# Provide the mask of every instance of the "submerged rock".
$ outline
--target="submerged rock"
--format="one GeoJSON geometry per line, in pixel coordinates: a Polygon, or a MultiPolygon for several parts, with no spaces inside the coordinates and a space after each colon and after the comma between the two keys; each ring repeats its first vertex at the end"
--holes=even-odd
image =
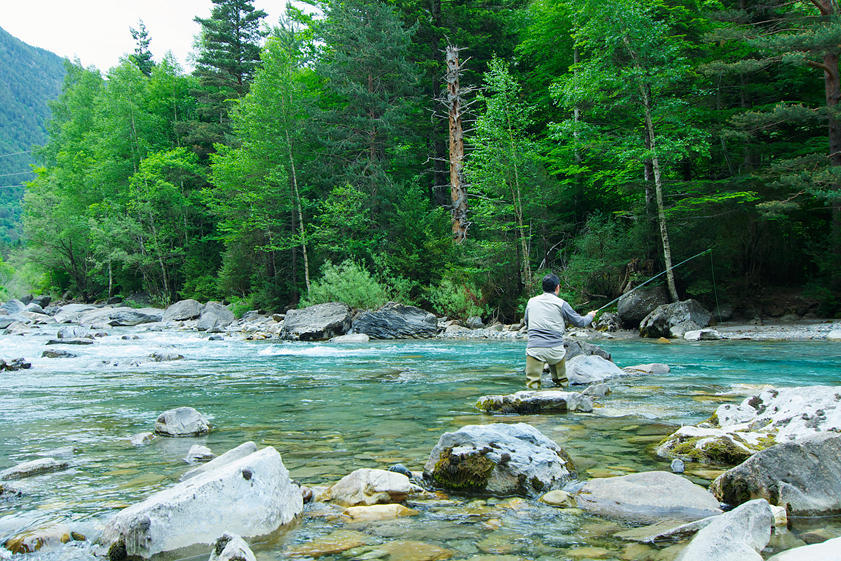
{"type": "Polygon", "coordinates": [[[762,556],[758,553],[768,544],[774,520],[769,504],[761,498],[744,504],[737,508],[714,518],[705,528],[701,529],[689,544],[677,557],[677,561],[762,561],[762,556]]]}
{"type": "Polygon", "coordinates": [[[408,496],[412,494],[422,492],[421,488],[411,483],[406,475],[392,471],[363,468],[354,471],[329,488],[324,498],[328,499],[345,506],[370,505],[382,503],[399,503],[405,501],[408,496]]]}
{"type": "Polygon", "coordinates": [[[62,339],[48,340],[46,345],[92,345],[95,341],[91,338],[64,338],[62,339]]]}
{"type": "Polygon", "coordinates": [[[325,536],[304,544],[291,547],[285,552],[290,556],[298,557],[300,556],[317,558],[327,555],[333,555],[368,544],[372,539],[372,537],[361,532],[349,530],[337,530],[325,536]]]}
{"type": "Polygon", "coordinates": [[[642,364],[623,367],[623,369],[626,373],[638,375],[641,374],[662,375],[670,373],[671,369],[669,365],[661,363],[650,363],[646,364],[642,364]]]}
{"type": "Polygon", "coordinates": [[[166,411],[160,414],[155,423],[155,433],[166,436],[175,437],[194,436],[206,434],[210,431],[210,424],[206,417],[193,408],[189,407],[181,407],[166,411]]]}
{"type": "Polygon", "coordinates": [[[772,556],[766,561],[841,561],[841,536],[821,543],[794,548],[772,556]]]}
{"type": "Polygon", "coordinates": [[[622,519],[639,523],[652,523],[664,518],[685,521],[691,521],[721,513],[718,502],[706,489],[681,476],[666,472],[655,471],[638,473],[619,477],[592,479],[586,482],[575,496],[579,508],[605,518],[622,519]]]}
{"type": "Polygon", "coordinates": [[[370,337],[366,334],[362,333],[356,333],[352,334],[341,335],[334,337],[329,340],[330,343],[366,343],[370,341],[370,337]]]}
{"type": "Polygon", "coordinates": [[[480,397],[475,405],[478,409],[489,413],[512,414],[563,413],[569,411],[576,411],[591,412],[593,408],[592,398],[581,393],[573,392],[549,390],[550,391],[522,391],[506,395],[490,395],[480,397]]]}
{"type": "Polygon", "coordinates": [[[155,362],[164,362],[180,360],[184,358],[184,356],[178,353],[169,351],[156,351],[148,356],[155,362]]]}
{"type": "Polygon", "coordinates": [[[342,512],[353,522],[363,522],[387,520],[401,517],[418,515],[419,511],[407,507],[401,504],[393,503],[389,504],[362,505],[349,507],[342,512]]]}
{"type": "Polygon", "coordinates": [[[568,338],[564,340],[564,345],[566,352],[565,359],[568,361],[577,356],[582,355],[588,356],[593,355],[599,356],[604,359],[610,361],[612,355],[600,346],[583,341],[568,338]]]}
{"type": "Polygon", "coordinates": [[[737,505],[755,498],[762,498],[774,505],[785,507],[791,514],[809,516],[837,514],[841,512],[841,435],[834,433],[825,433],[797,441],[778,444],[759,452],[740,465],[726,472],[713,481],[710,490],[721,501],[731,505],[737,505]]]}
{"type": "Polygon", "coordinates": [[[98,542],[108,549],[111,561],[134,558],[148,559],[160,553],[177,551],[195,545],[211,546],[224,532],[232,532],[248,537],[266,536],[296,518],[302,511],[303,505],[300,488],[292,482],[278,452],[273,447],[267,447],[244,458],[199,475],[155,494],[140,503],[122,510],[107,522],[98,542]]]}
{"type": "Polygon", "coordinates": [[[62,350],[44,350],[41,356],[44,358],[73,358],[77,357],[77,355],[68,351],[62,350]]]}
{"type": "Polygon", "coordinates": [[[208,561],[256,561],[256,557],[247,544],[239,535],[226,533],[217,539],[208,561]]]}
{"type": "Polygon", "coordinates": [[[560,489],[556,489],[547,493],[540,498],[540,501],[551,506],[563,507],[568,508],[576,507],[576,502],[574,497],[569,493],[560,489]]]}
{"type": "Polygon", "coordinates": [[[389,302],[376,311],[364,311],[353,320],[352,333],[363,333],[375,339],[427,338],[435,335],[439,329],[437,319],[433,314],[412,306],[389,302]]]}
{"type": "Polygon", "coordinates": [[[577,385],[586,385],[601,382],[608,379],[627,375],[627,373],[621,369],[612,362],[598,355],[580,355],[567,360],[566,371],[570,384],[577,385]]]}
{"type": "Polygon", "coordinates": [[[438,561],[451,558],[456,552],[452,550],[439,547],[435,545],[417,541],[409,540],[395,540],[375,547],[371,552],[366,555],[366,559],[387,559],[393,561],[438,561]]]}
{"type": "Polygon", "coordinates": [[[641,321],[639,330],[641,336],[652,338],[664,337],[673,338],[682,338],[687,331],[700,330],[708,325],[712,316],[702,305],[695,300],[690,299],[683,301],[659,306],[641,321]]]}
{"type": "Polygon", "coordinates": [[[144,445],[154,440],[155,436],[152,432],[144,432],[133,435],[129,439],[132,445],[137,446],[144,445]]]}
{"type": "Polygon", "coordinates": [[[333,337],[345,334],[351,327],[351,319],[350,308],[343,303],[333,302],[311,306],[297,310],[288,310],[279,336],[284,339],[308,341],[329,339],[333,337]]]}
{"type": "Polygon", "coordinates": [[[15,554],[21,554],[32,553],[48,547],[55,546],[73,541],[85,541],[85,536],[71,531],[69,527],[64,524],[54,524],[45,527],[28,530],[9,539],[4,543],[4,547],[15,554]]]}
{"type": "Polygon", "coordinates": [[[555,488],[563,487],[574,475],[574,467],[571,459],[563,449],[532,426],[523,423],[511,424],[498,423],[487,425],[468,425],[454,432],[444,433],[434,447],[424,468],[424,477],[445,488],[471,492],[480,492],[498,495],[523,495],[536,496],[555,488]]]}
{"type": "Polygon", "coordinates": [[[0,360],[0,371],[17,371],[31,368],[31,363],[27,362],[24,358],[17,358],[7,362],[1,359],[0,360]]]}
{"type": "Polygon", "coordinates": [[[0,472],[0,479],[5,481],[22,479],[65,470],[69,467],[68,462],[58,461],[53,458],[42,458],[19,464],[6,469],[0,472]]]}

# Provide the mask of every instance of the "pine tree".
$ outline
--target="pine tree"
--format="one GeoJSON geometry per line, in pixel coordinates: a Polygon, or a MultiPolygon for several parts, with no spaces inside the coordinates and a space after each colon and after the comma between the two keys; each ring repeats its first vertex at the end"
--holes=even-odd
{"type": "Polygon", "coordinates": [[[247,93],[260,59],[260,43],[265,34],[260,28],[261,21],[267,14],[262,10],[254,9],[253,0],[214,0],[210,18],[194,18],[202,26],[195,73],[199,80],[200,88],[195,91],[198,102],[199,122],[192,125],[195,130],[192,141],[208,152],[213,142],[223,142],[230,130],[229,112],[231,100],[242,98],[247,93]]]}
{"type": "Polygon", "coordinates": [[[130,28],[130,32],[137,45],[134,52],[129,58],[146,76],[150,76],[155,65],[149,47],[151,40],[143,20],[139,20],[137,28],[130,28]]]}

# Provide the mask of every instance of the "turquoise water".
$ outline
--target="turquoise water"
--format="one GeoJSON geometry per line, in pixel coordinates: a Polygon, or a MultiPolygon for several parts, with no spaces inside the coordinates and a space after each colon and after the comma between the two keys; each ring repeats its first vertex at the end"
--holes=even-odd
{"type": "MultiPolygon", "coordinates": [[[[72,446],[71,470],[15,483],[27,494],[20,500],[0,502],[0,539],[55,521],[69,522],[72,528],[93,538],[109,514],[175,482],[188,467],[182,460],[192,444],[203,443],[219,454],[247,440],[277,448],[294,478],[308,485],[327,485],[359,467],[386,467],[397,462],[419,471],[440,435],[470,423],[529,422],[567,449],[584,478],[668,467],[668,461],[652,455],[653,444],[680,425],[704,420],[722,402],[737,402],[760,386],[841,384],[841,344],[720,342],[659,344],[646,341],[606,341],[602,343],[620,366],[662,361],[672,366],[670,375],[629,377],[611,383],[613,391],[592,414],[492,417],[477,412],[472,405],[480,395],[523,390],[523,342],[459,342],[439,341],[374,342],[363,345],[312,343],[251,342],[231,339],[212,342],[189,332],[145,332],[115,329],[89,347],[60,347],[80,355],[69,359],[39,359],[48,335],[0,336],[0,358],[25,357],[33,362],[32,370],[0,374],[0,469],[72,446]],[[211,418],[215,430],[205,438],[159,439],[136,448],[127,439],[134,433],[150,431],[159,412],[181,405],[191,405],[211,418]],[[147,357],[157,349],[184,354],[184,360],[156,363],[147,357]],[[138,334],[137,340],[122,340],[124,334],[138,334]]],[[[293,548],[341,528],[362,532],[371,545],[323,560],[346,559],[391,540],[418,540],[454,551],[453,560],[494,553],[527,559],[628,558],[627,546],[609,537],[617,525],[530,501],[476,503],[473,497],[456,497],[414,504],[419,516],[367,525],[346,525],[311,509],[298,525],[255,548],[259,560],[282,559],[293,548]],[[584,547],[604,550],[597,556],[584,547]]],[[[27,559],[91,559],[87,545],[74,544],[27,559]]],[[[703,484],[712,476],[701,470],[691,476],[703,484]]]]}

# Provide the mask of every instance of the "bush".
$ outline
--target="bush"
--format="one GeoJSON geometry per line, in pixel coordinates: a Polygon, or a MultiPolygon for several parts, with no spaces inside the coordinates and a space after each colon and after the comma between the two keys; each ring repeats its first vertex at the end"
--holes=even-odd
{"type": "Polygon", "coordinates": [[[237,319],[241,318],[248,311],[255,309],[252,297],[247,297],[245,298],[235,298],[230,303],[229,308],[237,319]]]}
{"type": "Polygon", "coordinates": [[[351,260],[346,260],[337,266],[328,261],[321,267],[321,277],[312,284],[308,295],[301,299],[299,306],[303,307],[328,302],[343,302],[352,308],[371,309],[379,308],[392,298],[390,292],[385,288],[362,266],[351,260]]]}
{"type": "Polygon", "coordinates": [[[450,317],[464,319],[474,316],[485,316],[488,312],[488,306],[483,300],[481,291],[471,281],[459,282],[444,277],[439,284],[431,289],[428,296],[434,310],[440,314],[450,317]]]}

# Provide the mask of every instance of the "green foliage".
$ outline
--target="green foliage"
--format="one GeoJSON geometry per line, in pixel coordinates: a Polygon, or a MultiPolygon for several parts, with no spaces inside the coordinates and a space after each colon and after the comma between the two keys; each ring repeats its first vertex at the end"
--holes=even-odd
{"type": "Polygon", "coordinates": [[[252,297],[248,297],[244,298],[236,298],[231,301],[229,305],[229,308],[236,318],[239,319],[247,312],[255,309],[252,297]]]}
{"type": "Polygon", "coordinates": [[[301,307],[329,302],[343,302],[352,308],[365,309],[375,309],[380,307],[391,299],[390,290],[379,282],[362,266],[351,260],[345,260],[337,266],[328,261],[322,266],[320,278],[312,284],[309,294],[300,303],[301,307]]]}
{"type": "Polygon", "coordinates": [[[451,278],[443,278],[438,284],[428,290],[427,297],[436,312],[451,318],[466,319],[473,316],[487,316],[489,309],[482,296],[481,290],[470,280],[460,282],[451,278]]]}

